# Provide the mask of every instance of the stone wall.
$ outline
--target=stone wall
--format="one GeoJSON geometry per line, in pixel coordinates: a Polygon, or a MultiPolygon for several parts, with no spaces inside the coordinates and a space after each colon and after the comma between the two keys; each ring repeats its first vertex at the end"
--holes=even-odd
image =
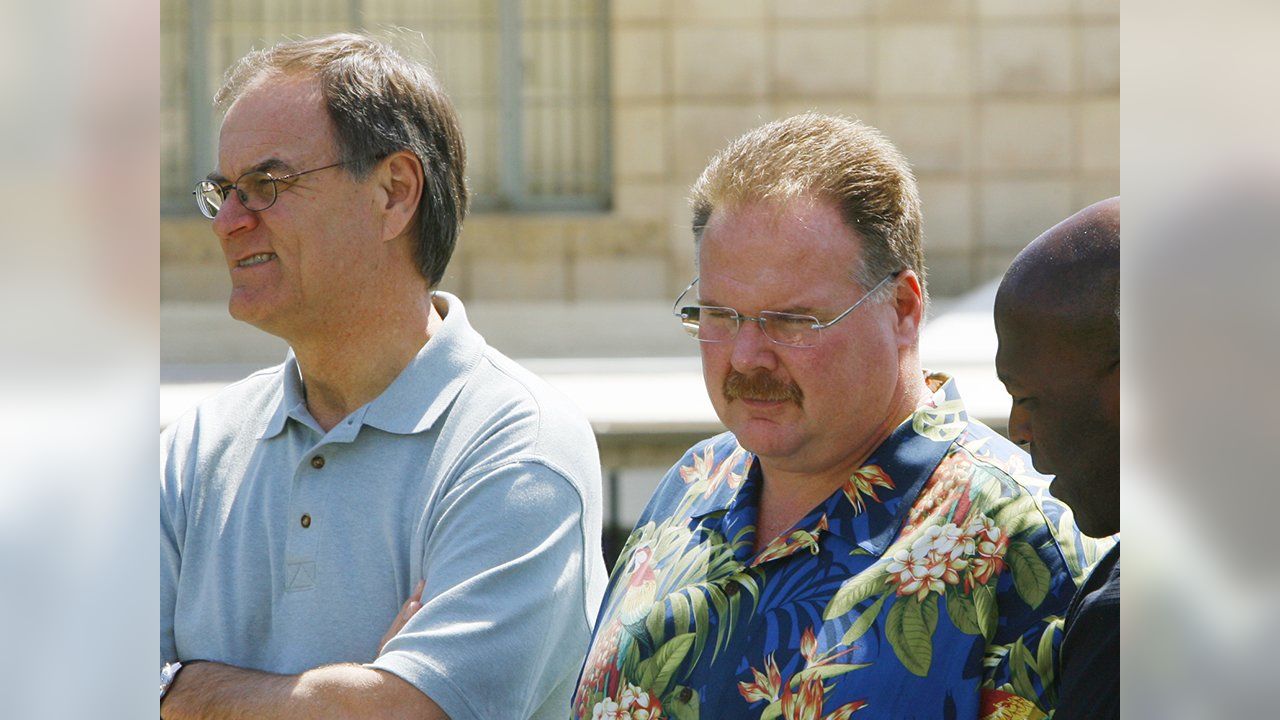
{"type": "MultiPolygon", "coordinates": [[[[614,206],[608,213],[476,215],[467,222],[458,254],[443,286],[473,300],[516,301],[656,300],[675,296],[692,274],[687,190],[710,156],[733,137],[765,121],[808,110],[850,114],[880,128],[901,148],[916,169],[923,197],[931,288],[936,297],[955,295],[1001,273],[1017,250],[1046,228],[1086,204],[1119,193],[1119,1],[1113,0],[616,0],[610,5],[614,206]]],[[[201,219],[166,217],[162,223],[162,299],[192,301],[224,298],[226,281],[216,242],[201,219]]]]}

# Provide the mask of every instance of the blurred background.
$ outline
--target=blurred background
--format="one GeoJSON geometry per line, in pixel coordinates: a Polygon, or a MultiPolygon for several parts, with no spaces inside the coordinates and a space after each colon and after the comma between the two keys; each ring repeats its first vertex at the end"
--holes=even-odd
{"type": "Polygon", "coordinates": [[[284,343],[227,317],[228,278],[218,243],[190,196],[194,181],[216,167],[218,123],[210,101],[227,66],[247,51],[288,37],[366,28],[435,68],[458,108],[468,146],[473,209],[441,289],[458,294],[486,340],[567,392],[588,415],[597,433],[605,469],[607,522],[625,537],[662,474],[694,442],[721,430],[702,386],[696,343],[682,335],[669,303],[692,278],[692,246],[686,192],[713,154],[736,136],[762,123],[809,110],[853,116],[884,131],[914,165],[924,205],[929,283],[934,302],[922,347],[928,366],[955,373],[972,413],[1000,429],[1009,403],[992,370],[991,285],[1023,245],[1082,206],[1119,193],[1119,3],[1115,0],[691,0],[344,0],[324,2],[287,0],[161,1],[161,423],[168,422],[217,388],[284,357],[284,343]]]}

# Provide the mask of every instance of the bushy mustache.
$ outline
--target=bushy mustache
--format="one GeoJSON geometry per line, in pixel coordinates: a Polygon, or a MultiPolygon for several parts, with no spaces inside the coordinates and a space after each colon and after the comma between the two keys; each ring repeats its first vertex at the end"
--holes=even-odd
{"type": "Polygon", "coordinates": [[[793,402],[799,406],[803,405],[803,392],[796,384],[783,382],[764,372],[747,375],[732,370],[726,377],[724,382],[723,393],[727,400],[742,399],[773,401],[786,401],[793,402]]]}

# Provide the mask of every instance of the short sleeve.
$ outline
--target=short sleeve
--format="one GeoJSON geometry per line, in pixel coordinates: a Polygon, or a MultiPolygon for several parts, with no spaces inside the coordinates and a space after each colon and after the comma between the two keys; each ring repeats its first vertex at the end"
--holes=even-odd
{"type": "Polygon", "coordinates": [[[422,608],[370,666],[396,674],[422,691],[456,720],[530,717],[541,707],[562,703],[567,716],[572,683],[583,659],[590,631],[585,596],[585,540],[583,500],[576,487],[559,471],[537,461],[520,461],[475,471],[457,483],[444,499],[425,547],[422,572],[426,583],[422,608]]]}

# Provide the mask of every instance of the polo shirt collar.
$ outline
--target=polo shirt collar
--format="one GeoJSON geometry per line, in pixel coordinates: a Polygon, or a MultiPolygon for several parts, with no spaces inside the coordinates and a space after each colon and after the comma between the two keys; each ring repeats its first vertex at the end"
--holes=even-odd
{"type": "Polygon", "coordinates": [[[276,388],[274,397],[275,409],[259,439],[273,438],[282,432],[289,417],[297,417],[302,413],[309,417],[305,404],[305,397],[299,367],[291,347],[287,352],[284,363],[280,366],[281,384],[276,388]]]}
{"type": "MultiPolygon", "coordinates": [[[[483,337],[470,326],[462,301],[449,293],[437,291],[433,294],[444,323],[390,385],[374,400],[352,413],[351,420],[395,434],[413,434],[427,430],[441,417],[457,396],[482,358],[486,347],[483,337]]],[[[266,439],[281,433],[289,416],[308,425],[314,424],[306,407],[302,380],[296,360],[291,349],[282,368],[283,374],[278,403],[263,435],[266,439]]]]}

